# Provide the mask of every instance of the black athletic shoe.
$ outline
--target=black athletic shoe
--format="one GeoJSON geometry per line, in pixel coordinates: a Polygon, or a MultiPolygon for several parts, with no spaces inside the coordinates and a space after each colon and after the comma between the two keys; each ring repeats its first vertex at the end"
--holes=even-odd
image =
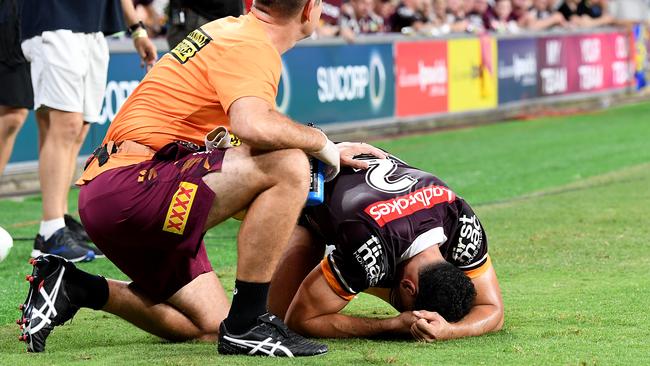
{"type": "Polygon", "coordinates": [[[65,225],[82,241],[88,242],[92,242],[85,229],[82,224],[69,214],[65,214],[64,217],[65,225]]]}
{"type": "Polygon", "coordinates": [[[95,255],[94,251],[86,248],[80,244],[87,245],[82,241],[78,240],[74,235],[69,228],[65,227],[58,230],[46,241],[41,235],[37,235],[34,241],[34,247],[32,251],[31,256],[35,258],[43,254],[52,254],[60,256],[72,262],[86,261],[87,262],[95,259],[95,255]]]}
{"type": "Polygon", "coordinates": [[[71,303],[66,292],[64,274],[73,264],[61,257],[53,255],[45,255],[34,259],[30,259],[30,263],[34,266],[32,274],[27,276],[26,280],[30,282],[28,293],[25,303],[18,306],[22,313],[21,319],[17,321],[21,329],[20,341],[26,342],[28,352],[44,352],[46,339],[55,326],[61,325],[75,315],[79,308],[71,303]]]}
{"type": "Polygon", "coordinates": [[[328,349],[327,345],[322,344],[311,341],[291,331],[279,318],[271,314],[267,313],[258,317],[257,324],[244,334],[238,335],[229,334],[224,322],[221,323],[218,345],[218,351],[220,354],[255,355],[278,357],[288,357],[311,356],[319,355],[327,353],[328,349]]]}
{"type": "Polygon", "coordinates": [[[72,215],[64,214],[64,219],[66,227],[70,230],[72,234],[77,240],[77,244],[83,248],[93,251],[95,255],[95,259],[105,258],[104,253],[97,247],[93,243],[82,224],[71,216],[72,215]]]}

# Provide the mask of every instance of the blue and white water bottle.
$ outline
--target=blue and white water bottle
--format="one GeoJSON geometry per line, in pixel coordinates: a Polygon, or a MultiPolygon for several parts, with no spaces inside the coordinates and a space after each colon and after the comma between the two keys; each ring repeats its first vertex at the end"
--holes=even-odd
{"type": "Polygon", "coordinates": [[[325,167],[324,163],[317,159],[313,158],[309,158],[310,168],[310,188],[308,196],[306,206],[316,206],[322,204],[324,199],[324,171],[325,167]]]}

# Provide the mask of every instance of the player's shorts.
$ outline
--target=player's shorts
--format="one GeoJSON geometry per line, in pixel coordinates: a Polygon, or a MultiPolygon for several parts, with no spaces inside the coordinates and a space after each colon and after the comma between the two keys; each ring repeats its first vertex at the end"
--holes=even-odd
{"type": "Polygon", "coordinates": [[[203,182],[202,177],[208,173],[220,170],[225,150],[218,149],[211,152],[196,153],[168,160],[159,160],[158,155],[152,159],[138,164],[112,169],[102,173],[80,188],[79,211],[84,227],[94,242],[117,267],[130,277],[136,287],[153,300],[159,302],[165,301],[184,286],[200,275],[212,271],[203,241],[205,224],[216,194],[203,182]]]}
{"type": "Polygon", "coordinates": [[[107,78],[109,55],[108,46],[102,33],[74,33],[68,30],[45,31],[42,34],[23,41],[22,49],[26,59],[31,62],[31,74],[34,90],[34,104],[35,110],[44,106],[63,111],[82,113],[85,122],[100,122],[102,104],[104,97],[107,78]]]}
{"type": "Polygon", "coordinates": [[[7,106],[17,108],[25,108],[32,109],[34,102],[29,63],[24,62],[11,66],[4,63],[0,62],[0,91],[0,106],[7,106]]]}

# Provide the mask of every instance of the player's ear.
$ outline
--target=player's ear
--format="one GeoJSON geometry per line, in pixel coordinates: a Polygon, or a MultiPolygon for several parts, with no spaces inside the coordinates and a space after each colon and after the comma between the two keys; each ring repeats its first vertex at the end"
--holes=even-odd
{"type": "Polygon", "coordinates": [[[414,282],[409,279],[402,279],[400,282],[400,286],[404,292],[405,292],[411,296],[415,296],[417,293],[417,289],[414,283],[414,282]]]}
{"type": "Polygon", "coordinates": [[[301,23],[305,23],[310,21],[311,17],[311,14],[312,10],[315,6],[316,1],[321,1],[319,0],[308,0],[305,5],[302,11],[301,18],[301,23]]]}

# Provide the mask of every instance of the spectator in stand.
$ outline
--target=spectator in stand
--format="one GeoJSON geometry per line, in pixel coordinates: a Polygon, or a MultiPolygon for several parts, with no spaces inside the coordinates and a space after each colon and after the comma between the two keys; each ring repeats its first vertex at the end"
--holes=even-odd
{"type": "Polygon", "coordinates": [[[447,0],[431,0],[432,9],[432,13],[433,14],[429,15],[430,20],[433,20],[437,26],[446,24],[447,16],[447,0]]]}
{"type": "Polygon", "coordinates": [[[565,0],[559,8],[558,10],[564,17],[566,21],[570,22],[573,26],[586,28],[602,26],[614,24],[615,20],[608,11],[607,0],[565,0]]]}
{"type": "Polygon", "coordinates": [[[339,24],[341,36],[348,42],[353,42],[358,34],[365,34],[378,33],[383,31],[383,20],[380,16],[376,15],[373,11],[374,0],[350,0],[350,3],[352,10],[350,14],[342,12],[339,24]]]}
{"type": "Polygon", "coordinates": [[[469,31],[474,31],[469,26],[470,24],[467,18],[463,4],[462,0],[447,0],[447,16],[446,23],[449,27],[451,31],[455,33],[469,31]]]}
{"type": "Polygon", "coordinates": [[[548,29],[555,26],[564,26],[566,22],[563,15],[558,11],[553,8],[553,5],[550,0],[533,0],[533,6],[529,11],[529,20],[528,29],[535,30],[541,30],[548,29]]]}
{"type": "Polygon", "coordinates": [[[392,0],[375,0],[375,5],[374,12],[383,19],[384,32],[389,32],[392,30],[391,23],[391,17],[395,12],[396,6],[392,0]]]}
{"type": "Polygon", "coordinates": [[[462,0],[462,1],[464,12],[467,16],[468,15],[472,12],[473,12],[476,1],[474,0],[462,0]]]}
{"type": "Polygon", "coordinates": [[[486,0],[476,0],[476,2],[474,5],[474,13],[475,13],[481,16],[481,20],[484,30],[490,30],[490,21],[497,17],[493,7],[490,1],[486,0]]]}
{"type": "Polygon", "coordinates": [[[429,21],[423,11],[424,9],[422,0],[402,0],[391,18],[392,32],[401,32],[407,34],[417,33],[425,29],[425,25],[429,21]]]}
{"type": "Polygon", "coordinates": [[[511,0],[511,12],[508,20],[516,22],[518,28],[528,28],[530,21],[529,10],[532,6],[529,0],[511,0]]]}
{"type": "Polygon", "coordinates": [[[646,22],[647,26],[650,27],[650,0],[610,0],[608,6],[610,13],[616,19],[617,23],[622,25],[646,22]]]}
{"type": "Polygon", "coordinates": [[[517,33],[520,29],[518,23],[512,13],[513,11],[513,6],[510,0],[496,0],[494,9],[496,17],[490,20],[490,29],[498,33],[517,33]]]}
{"type": "Polygon", "coordinates": [[[322,38],[333,37],[339,35],[339,21],[342,12],[341,8],[343,4],[343,0],[322,0],[322,13],[320,19],[320,24],[315,32],[315,36],[322,38]]]}
{"type": "Polygon", "coordinates": [[[494,11],[492,7],[487,0],[475,0],[473,3],[474,5],[472,9],[468,14],[468,20],[471,27],[475,29],[479,33],[484,31],[489,28],[489,19],[494,19],[495,17],[494,11]]]}

